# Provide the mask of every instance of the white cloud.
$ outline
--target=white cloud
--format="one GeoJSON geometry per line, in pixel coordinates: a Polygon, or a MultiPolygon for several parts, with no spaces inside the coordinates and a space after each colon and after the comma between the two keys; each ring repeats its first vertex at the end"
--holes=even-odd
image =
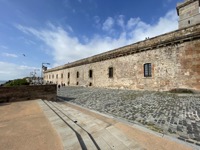
{"type": "Polygon", "coordinates": [[[103,30],[114,30],[114,24],[115,22],[122,27],[121,30],[115,30],[113,31],[117,33],[115,37],[111,36],[109,32],[105,32],[104,35],[95,35],[91,38],[89,38],[82,36],[86,44],[81,43],[77,37],[70,36],[68,32],[63,29],[64,28],[53,26],[49,29],[36,29],[31,27],[27,27],[20,25],[15,26],[20,30],[25,33],[36,37],[44,42],[51,50],[50,52],[54,59],[54,66],[65,64],[82,58],[87,57],[123,46],[129,44],[133,43],[140,40],[144,40],[146,36],[147,37],[152,37],[177,29],[178,25],[178,19],[175,10],[168,12],[165,16],[160,18],[155,24],[149,24],[144,22],[139,18],[131,18],[127,21],[125,21],[124,16],[117,17],[115,21],[112,17],[108,17],[103,24],[103,30]]]}
{"type": "MultiPolygon", "coordinates": [[[[165,0],[167,1],[163,1],[163,6],[166,7],[169,5],[170,2],[171,4],[172,0],[165,0]]],[[[184,0],[182,0],[182,1],[183,1],[184,0]]]]}
{"type": "Polygon", "coordinates": [[[141,20],[140,18],[130,18],[127,23],[127,28],[130,29],[131,29],[138,24],[141,20]]]}
{"type": "Polygon", "coordinates": [[[101,25],[102,26],[100,22],[101,20],[99,16],[94,16],[93,18],[94,22],[93,27],[98,28],[96,29],[101,29],[101,25]]]}
{"type": "Polygon", "coordinates": [[[103,25],[102,29],[106,31],[107,31],[111,30],[114,24],[114,19],[112,17],[108,17],[103,24],[103,25]]]}
{"type": "Polygon", "coordinates": [[[9,57],[17,58],[18,56],[19,55],[8,53],[2,53],[2,56],[9,57]]]}
{"type": "Polygon", "coordinates": [[[94,19],[96,24],[100,23],[100,17],[98,16],[94,16],[94,19]]]}
{"type": "Polygon", "coordinates": [[[118,20],[117,18],[117,23],[123,30],[125,26],[124,17],[123,15],[119,15],[118,20]]]}
{"type": "Polygon", "coordinates": [[[1,50],[2,49],[6,49],[7,51],[8,47],[4,45],[0,45],[1,50]]]}
{"type": "MultiPolygon", "coordinates": [[[[1,67],[0,74],[0,80],[9,80],[13,79],[22,78],[29,76],[30,76],[30,72],[34,70],[34,69],[38,69],[38,68],[27,66],[22,66],[11,63],[5,62],[0,61],[0,69],[1,67]]],[[[38,72],[38,76],[40,75],[38,72]]]]}

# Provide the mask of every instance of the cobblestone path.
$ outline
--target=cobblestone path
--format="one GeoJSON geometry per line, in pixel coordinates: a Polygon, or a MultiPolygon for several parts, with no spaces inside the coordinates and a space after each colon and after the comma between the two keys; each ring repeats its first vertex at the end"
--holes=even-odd
{"type": "Polygon", "coordinates": [[[196,95],[191,95],[179,96],[178,94],[174,94],[165,92],[158,92],[140,91],[124,90],[110,89],[96,88],[74,87],[63,87],[58,90],[58,96],[63,98],[64,100],[69,101],[90,109],[96,110],[100,112],[109,114],[115,117],[125,119],[131,122],[137,123],[145,126],[148,128],[161,133],[170,135],[175,136],[180,139],[187,142],[196,144],[196,145],[200,146],[200,96],[196,95]]]}

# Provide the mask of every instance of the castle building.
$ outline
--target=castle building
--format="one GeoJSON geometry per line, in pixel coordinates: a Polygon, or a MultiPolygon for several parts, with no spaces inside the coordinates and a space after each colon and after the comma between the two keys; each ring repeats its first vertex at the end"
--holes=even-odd
{"type": "Polygon", "coordinates": [[[179,16],[179,27],[180,29],[186,27],[200,23],[200,1],[198,0],[185,0],[185,2],[181,3],[180,2],[177,6],[177,12],[179,16]]]}
{"type": "Polygon", "coordinates": [[[191,89],[200,91],[200,23],[199,0],[185,0],[184,2],[177,5],[177,12],[179,16],[179,29],[175,31],[129,45],[120,48],[83,59],[48,70],[44,72],[44,80],[48,83],[64,84],[67,86],[88,86],[112,88],[124,88],[136,90],[144,90],[165,91],[173,89],[182,88],[191,89]]]}

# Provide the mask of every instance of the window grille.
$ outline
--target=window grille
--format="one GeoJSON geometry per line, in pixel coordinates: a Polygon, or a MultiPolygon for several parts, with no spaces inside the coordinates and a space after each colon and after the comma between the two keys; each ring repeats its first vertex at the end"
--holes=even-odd
{"type": "Polygon", "coordinates": [[[152,67],[151,63],[147,63],[145,64],[144,65],[144,77],[151,77],[152,75],[152,71],[151,73],[152,67]]]}
{"type": "Polygon", "coordinates": [[[113,78],[113,67],[109,67],[109,78],[113,78]]]}

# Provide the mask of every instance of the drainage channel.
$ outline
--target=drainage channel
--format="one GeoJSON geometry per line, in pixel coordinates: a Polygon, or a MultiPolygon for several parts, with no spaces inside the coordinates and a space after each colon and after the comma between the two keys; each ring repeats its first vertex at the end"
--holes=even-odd
{"type": "Polygon", "coordinates": [[[78,124],[77,125],[77,121],[74,120],[67,115],[60,109],[51,102],[52,107],[53,106],[65,116],[70,120],[75,123],[76,123],[76,125],[87,133],[90,138],[97,149],[100,150],[100,148],[91,134],[81,126],[78,124]]]}
{"type": "Polygon", "coordinates": [[[43,101],[56,115],[68,126],[74,131],[78,139],[80,145],[83,150],[87,150],[87,148],[81,136],[78,132],[73,129],[74,128],[70,126],[57,112],[53,109],[51,107],[48,103],[47,105],[47,101],[46,103],[43,99],[43,101]]]}

